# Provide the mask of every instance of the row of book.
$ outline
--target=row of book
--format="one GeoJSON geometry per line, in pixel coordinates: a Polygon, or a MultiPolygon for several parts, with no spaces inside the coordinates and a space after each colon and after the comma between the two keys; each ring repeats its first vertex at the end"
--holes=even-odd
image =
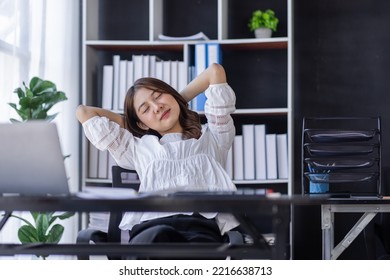
{"type": "Polygon", "coordinates": [[[285,133],[280,134],[270,133],[266,133],[266,124],[244,124],[242,127],[242,135],[236,135],[232,147],[229,152],[226,166],[226,170],[233,180],[263,180],[288,179],[288,147],[287,134],[285,133]]]}
{"type": "Polygon", "coordinates": [[[139,55],[133,55],[131,60],[121,59],[119,55],[114,55],[112,64],[103,66],[102,97],[102,107],[106,109],[119,111],[124,109],[124,102],[127,91],[134,83],[138,79],[144,77],[153,77],[164,81],[180,92],[186,86],[188,79],[188,74],[187,67],[183,61],[173,60],[162,60],[156,55],[141,54],[139,55]]]}
{"type": "MultiPolygon", "coordinates": [[[[244,124],[242,127],[242,135],[236,135],[234,141],[227,158],[226,171],[233,180],[263,180],[288,179],[288,153],[287,134],[266,134],[266,124],[244,124]]],[[[116,164],[110,154],[106,151],[101,151],[95,148],[93,145],[89,144],[88,178],[101,179],[112,179],[111,167],[116,164]]],[[[138,177],[132,174],[126,175],[123,176],[131,176],[121,179],[126,180],[138,180],[138,177]]]]}
{"type": "MultiPolygon", "coordinates": [[[[101,151],[89,143],[88,144],[88,172],[87,176],[91,179],[112,179],[112,172],[111,170],[113,165],[117,165],[115,161],[108,151],[101,151]]],[[[139,179],[137,175],[132,173],[121,173],[122,181],[135,181],[139,179]]]]}
{"type": "MultiPolygon", "coordinates": [[[[194,65],[187,66],[184,61],[172,60],[161,60],[157,55],[144,54],[132,55],[131,60],[123,59],[118,55],[113,55],[113,60],[112,64],[104,65],[102,71],[102,89],[101,93],[102,107],[106,109],[120,111],[124,109],[124,102],[127,91],[134,83],[138,79],[144,77],[153,77],[164,81],[180,92],[187,84],[190,81],[204,71],[207,67],[213,63],[222,63],[221,49],[219,43],[205,43],[195,43],[194,58],[194,65]]],[[[206,98],[204,93],[200,93],[195,99],[190,102],[191,109],[198,111],[204,111],[204,107],[206,98]]]]}

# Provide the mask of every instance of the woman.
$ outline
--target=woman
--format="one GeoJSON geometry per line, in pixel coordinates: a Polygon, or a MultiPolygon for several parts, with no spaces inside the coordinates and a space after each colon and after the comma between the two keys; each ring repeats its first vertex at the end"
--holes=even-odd
{"type": "MultiPolygon", "coordinates": [[[[236,187],[224,169],[228,152],[234,139],[235,129],[230,113],[235,110],[235,93],[227,83],[225,71],[221,65],[213,64],[191,82],[187,86],[180,94],[164,82],[153,78],[141,78],[129,89],[126,96],[124,116],[99,108],[80,105],[75,113],[83,126],[86,137],[100,150],[108,150],[120,167],[136,170],[140,179],[140,192],[210,191],[235,191],[236,187]],[[207,122],[202,131],[198,114],[188,109],[187,102],[194,98],[204,90],[207,98],[205,108],[207,122]]],[[[143,242],[162,242],[173,241],[191,242],[195,241],[208,242],[221,241],[223,233],[239,225],[231,215],[214,213],[129,213],[124,215],[120,225],[121,230],[130,230],[130,243],[143,242]]]]}

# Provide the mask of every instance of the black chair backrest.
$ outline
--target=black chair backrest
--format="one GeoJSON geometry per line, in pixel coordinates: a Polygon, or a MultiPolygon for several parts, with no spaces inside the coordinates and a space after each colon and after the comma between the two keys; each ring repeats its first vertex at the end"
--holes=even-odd
{"type": "MultiPolygon", "coordinates": [[[[139,187],[139,182],[134,175],[138,174],[133,170],[126,169],[119,166],[114,165],[112,168],[112,187],[121,188],[131,188],[138,191],[139,187]],[[131,179],[128,178],[127,174],[132,174],[131,179]]],[[[117,243],[121,242],[121,232],[119,228],[119,225],[122,218],[123,213],[111,212],[110,215],[108,230],[107,235],[108,242],[113,242],[117,243]]]]}

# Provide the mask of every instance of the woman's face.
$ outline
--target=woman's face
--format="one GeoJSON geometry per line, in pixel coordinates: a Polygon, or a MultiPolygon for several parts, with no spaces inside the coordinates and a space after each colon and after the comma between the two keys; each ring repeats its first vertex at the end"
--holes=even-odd
{"type": "Polygon", "coordinates": [[[173,96],[167,93],[163,93],[145,88],[141,88],[134,94],[134,108],[138,117],[141,122],[138,124],[142,129],[146,130],[150,128],[156,131],[162,135],[169,133],[182,133],[182,128],[179,122],[180,108],[178,103],[173,96]]]}

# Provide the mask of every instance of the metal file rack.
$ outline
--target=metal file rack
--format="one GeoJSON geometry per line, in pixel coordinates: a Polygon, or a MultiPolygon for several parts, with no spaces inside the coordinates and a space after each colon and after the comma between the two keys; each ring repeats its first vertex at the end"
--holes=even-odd
{"type": "Polygon", "coordinates": [[[302,137],[302,194],[319,195],[329,195],[333,197],[368,196],[381,196],[381,122],[380,117],[358,118],[328,118],[304,118],[303,122],[302,137]]]}

